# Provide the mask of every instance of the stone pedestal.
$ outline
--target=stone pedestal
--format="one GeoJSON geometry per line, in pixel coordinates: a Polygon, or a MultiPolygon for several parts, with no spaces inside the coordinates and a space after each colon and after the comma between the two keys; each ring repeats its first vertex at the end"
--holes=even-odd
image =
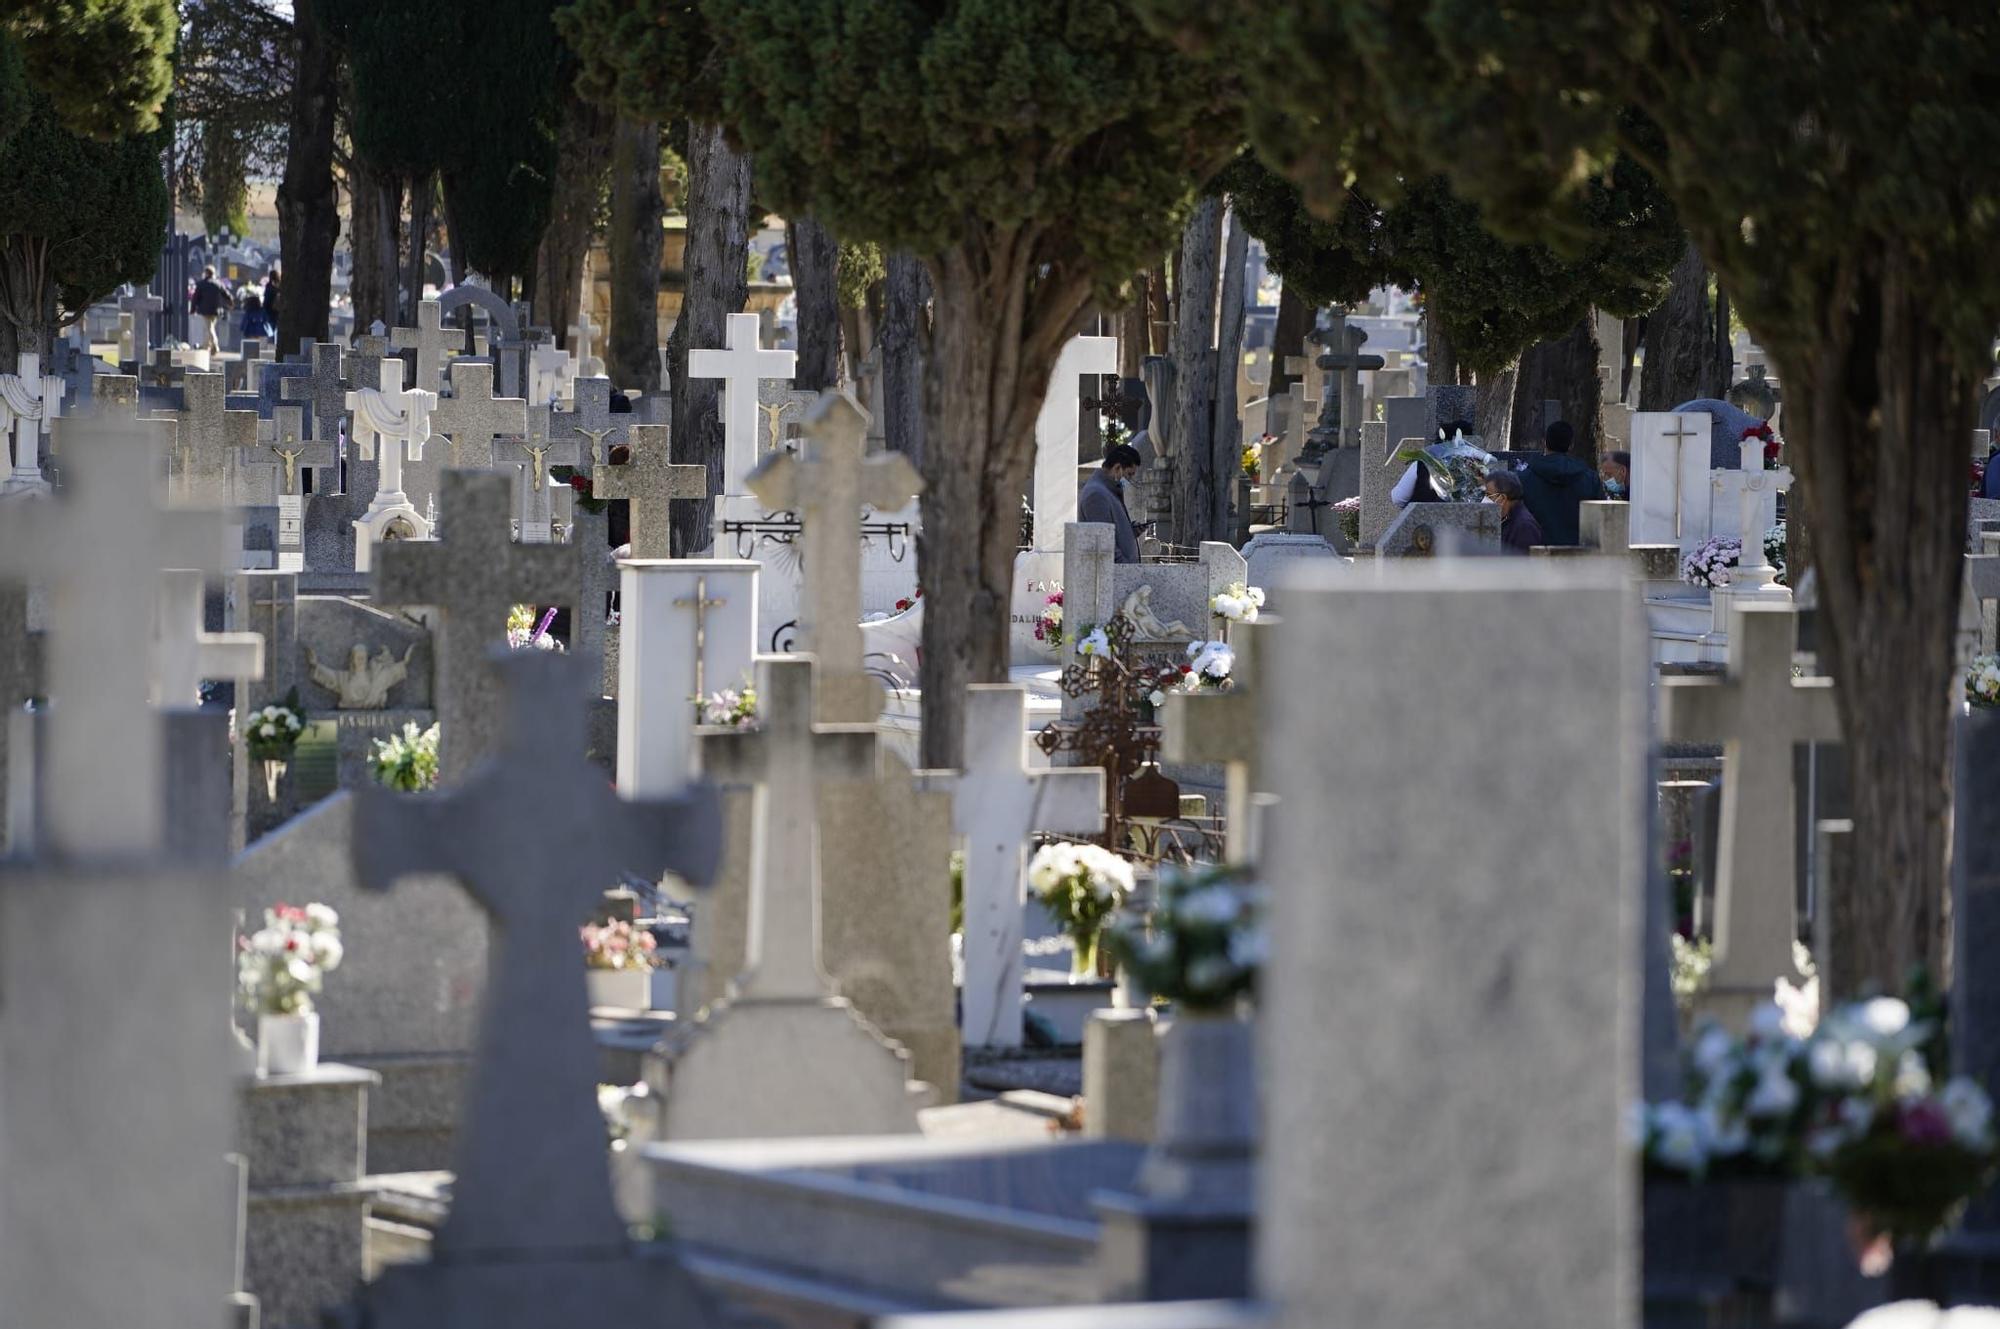
{"type": "Polygon", "coordinates": [[[1109,1138],[1145,1143],[1153,1138],[1159,1083],[1159,1055],[1154,1018],[1150,1009],[1105,1009],[1094,1012],[1086,1023],[1083,1047],[1083,1082],[1085,1102],[1085,1134],[1092,1138],[1109,1138]]]}
{"type": "Polygon", "coordinates": [[[374,1072],[339,1063],[324,1063],[302,1074],[245,1079],[238,1101],[242,1151],[249,1163],[244,1280],[247,1291],[257,1298],[266,1329],[307,1329],[318,1324],[321,1311],[348,1301],[363,1278],[369,1193],[363,1184],[367,1095],[381,1080],[374,1072]]]}
{"type": "Polygon", "coordinates": [[[630,560],[623,562],[620,600],[618,786],[626,796],[665,795],[678,791],[689,779],[696,718],[695,695],[742,687],[751,670],[758,632],[759,563],[736,560],[630,560]]]}

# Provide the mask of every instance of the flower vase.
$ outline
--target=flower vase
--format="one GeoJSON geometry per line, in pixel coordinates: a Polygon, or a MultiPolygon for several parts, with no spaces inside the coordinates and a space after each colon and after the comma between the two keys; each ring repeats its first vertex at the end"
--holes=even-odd
{"type": "Polygon", "coordinates": [[[1161,1035],[1161,1054],[1154,1140],[1139,1170],[1139,1190],[1150,1198],[1230,1211],[1248,1204],[1255,1162],[1257,1113],[1253,1023],[1235,1012],[1204,1012],[1181,1009],[1161,1035]]]}
{"type": "Polygon", "coordinates": [[[1100,976],[1099,963],[1099,949],[1100,933],[1097,929],[1086,932],[1072,932],[1071,937],[1073,949],[1071,972],[1071,981],[1076,982],[1094,981],[1100,976]]]}
{"type": "Polygon", "coordinates": [[[652,973],[650,969],[637,967],[622,969],[589,968],[585,970],[590,1006],[644,1011],[652,1009],[651,993],[652,973]]]}
{"type": "Polygon", "coordinates": [[[268,802],[275,804],[278,799],[278,784],[288,770],[288,761],[282,758],[268,758],[262,758],[260,763],[265,784],[268,802]]]}
{"type": "Polygon", "coordinates": [[[316,1013],[290,1014],[259,1014],[258,1019],[257,1048],[257,1070],[260,1075],[285,1075],[305,1073],[318,1065],[319,1037],[319,1018],[316,1013]]]}

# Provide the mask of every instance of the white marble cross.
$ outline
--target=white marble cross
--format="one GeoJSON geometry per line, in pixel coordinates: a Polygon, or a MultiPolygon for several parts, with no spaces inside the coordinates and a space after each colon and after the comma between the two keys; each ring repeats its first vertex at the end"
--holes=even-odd
{"type": "Polygon", "coordinates": [[[580,373],[586,377],[594,377],[601,372],[601,362],[595,354],[594,344],[597,336],[603,329],[592,321],[587,310],[580,308],[576,322],[569,326],[570,349],[577,359],[580,373]]]}
{"type": "Polygon", "coordinates": [[[444,336],[440,306],[436,299],[421,300],[418,307],[418,327],[414,329],[398,327],[391,334],[391,344],[397,349],[416,349],[413,385],[416,389],[436,394],[442,392],[444,363],[444,336]]]}
{"type": "Polygon", "coordinates": [[[954,795],[954,831],[965,838],[964,903],[964,976],[961,1026],[966,1047],[1019,1047],[1022,1040],[1025,840],[1036,833],[1098,834],[1104,827],[1105,776],[1101,768],[1033,769],[1027,763],[1026,690],[1018,685],[972,685],[966,689],[964,771],[921,773],[922,787],[954,795]]]}
{"type": "Polygon", "coordinates": [[[704,773],[718,781],[753,784],[752,843],[751,902],[743,992],[762,998],[819,999],[827,994],[819,957],[818,789],[825,781],[874,779],[877,772],[877,735],[873,724],[818,724],[814,722],[814,662],[807,656],[769,656],[759,660],[757,684],[759,715],[756,730],[702,731],[698,754],[704,773]]]}
{"type": "Polygon", "coordinates": [[[42,374],[40,356],[22,352],[18,358],[18,374],[0,374],[0,448],[12,439],[13,457],[11,473],[0,484],[0,493],[47,490],[47,486],[42,477],[39,453],[39,436],[50,431],[53,419],[58,415],[65,386],[59,377],[42,374]]]}
{"type": "Polygon", "coordinates": [[[1049,552],[1060,550],[1064,527],[1075,520],[1079,490],[1079,379],[1081,375],[1115,373],[1118,368],[1116,337],[1076,336],[1066,343],[1059,355],[1035,425],[1036,450],[1033,487],[1035,548],[1049,552]]]}
{"type": "Polygon", "coordinates": [[[1738,567],[1732,572],[1729,587],[1731,597],[1790,600],[1790,592],[1776,581],[1777,574],[1764,547],[1764,535],[1775,519],[1777,495],[1791,487],[1793,476],[1788,467],[1767,468],[1761,442],[1745,439],[1739,470],[1712,472],[1713,506],[1723,507],[1734,490],[1740,546],[1738,567]]]}
{"type": "Polygon", "coordinates": [[[203,629],[204,574],[195,570],[171,569],[160,572],[154,642],[155,703],[171,707],[196,705],[201,680],[236,680],[263,676],[264,638],[259,632],[209,633],[203,629]]]}
{"type": "Polygon", "coordinates": [[[386,359],[381,366],[383,390],[359,389],[348,392],[347,404],[353,415],[353,439],[362,460],[379,460],[378,489],[365,514],[356,521],[356,571],[367,572],[373,567],[375,542],[396,532],[407,532],[404,538],[422,538],[428,534],[428,523],[409,501],[402,487],[403,462],[421,460],[430,432],[429,417],[437,399],[433,393],[401,387],[402,362],[386,359]]]}
{"type": "Polygon", "coordinates": [[[1680,544],[1685,553],[1710,535],[1709,466],[1711,455],[1711,419],[1704,413],[1640,412],[1632,418],[1631,508],[1630,537],[1632,544],[1680,544]]]}
{"type": "Polygon", "coordinates": [[[707,467],[699,465],[676,464],[671,461],[667,426],[635,424],[628,427],[630,459],[623,466],[600,465],[591,472],[592,497],[599,499],[624,499],[629,502],[631,557],[641,559],[661,559],[670,557],[669,503],[677,500],[698,500],[707,496],[707,467]]]}
{"type": "Polygon", "coordinates": [[[688,355],[688,374],[695,378],[722,378],[721,409],[725,439],[724,494],[735,493],[758,461],[758,384],[761,379],[780,378],[789,380],[796,371],[796,352],[760,348],[759,316],[753,313],[732,313],[727,320],[726,349],[692,349],[688,355]]]}
{"type": "Polygon", "coordinates": [[[50,619],[46,674],[54,707],[47,749],[47,835],[57,855],[146,856],[159,850],[163,831],[162,740],[158,724],[147,708],[153,665],[150,651],[133,648],[133,631],[151,622],[156,606],[155,571],[164,565],[220,574],[233,560],[224,514],[201,510],[163,511],[156,504],[155,460],[135,425],[100,420],[72,436],[65,463],[68,479],[64,501],[18,505],[0,525],[0,568],[10,577],[42,584],[48,590],[50,619]]]}
{"type": "Polygon", "coordinates": [[[602,894],[625,871],[706,884],[720,860],[720,813],[713,789],[698,787],[673,800],[630,801],[620,798],[586,758],[581,662],[554,652],[498,652],[492,664],[506,687],[506,719],[500,751],[457,790],[413,796],[366,788],[357,794],[353,837],[355,874],[364,886],[380,891],[413,874],[449,874],[467,890],[492,919],[493,941],[479,1043],[466,1096],[450,1213],[435,1237],[437,1263],[550,1260],[599,1278],[628,1238],[613,1203],[594,1085],[599,1078],[577,932],[602,894]],[[580,834],[550,835],[550,826],[575,828],[580,834]]]}
{"type": "Polygon", "coordinates": [[[864,458],[867,416],[849,394],[835,388],[822,394],[805,418],[806,437],[799,454],[772,453],[748,476],[748,488],[767,508],[797,512],[804,526],[804,592],[799,605],[797,642],[818,661],[820,717],[828,721],[872,722],[881,711],[881,687],[864,669],[860,615],[861,510],[864,505],[886,513],[900,509],[923,490],[923,482],[905,455],[891,451],[864,458]]]}
{"type": "Polygon", "coordinates": [[[1796,618],[1791,605],[1765,602],[1733,603],[1725,676],[1672,676],[1660,679],[1660,733],[1670,741],[1723,743],[1724,767],[1713,964],[1710,990],[1740,1017],[1757,1001],[1769,999],[1774,979],[1792,972],[1792,945],[1796,937],[1793,747],[1802,742],[1838,742],[1842,736],[1830,677],[1793,678],[1796,618]]]}

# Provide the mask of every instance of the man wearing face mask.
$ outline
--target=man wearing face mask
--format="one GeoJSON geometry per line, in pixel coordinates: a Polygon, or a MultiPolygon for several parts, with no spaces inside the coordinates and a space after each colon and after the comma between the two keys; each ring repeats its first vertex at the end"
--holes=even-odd
{"type": "Polygon", "coordinates": [[[1122,494],[1122,485],[1137,474],[1142,463],[1141,454],[1131,445],[1119,444],[1108,449],[1100,468],[1086,481],[1079,494],[1077,516],[1079,522],[1108,524],[1114,528],[1114,562],[1135,564],[1140,561],[1136,537],[1122,494]]]}
{"type": "Polygon", "coordinates": [[[1546,543],[1543,532],[1523,500],[1523,489],[1519,476],[1507,471],[1496,471],[1486,477],[1484,484],[1484,503],[1498,507],[1501,515],[1500,530],[1502,553],[1512,555],[1526,555],[1532,547],[1546,543]]]}

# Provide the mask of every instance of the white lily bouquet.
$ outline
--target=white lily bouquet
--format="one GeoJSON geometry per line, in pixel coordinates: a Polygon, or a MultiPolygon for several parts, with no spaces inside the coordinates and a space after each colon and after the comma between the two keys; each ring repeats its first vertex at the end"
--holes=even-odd
{"type": "Polygon", "coordinates": [[[1097,973],[1098,942],[1106,920],[1133,889],[1135,875],[1129,862],[1098,845],[1060,841],[1041,846],[1030,861],[1028,880],[1055,922],[1070,936],[1074,947],[1072,973],[1078,977],[1097,973]]]}
{"type": "Polygon", "coordinates": [[[343,957],[337,912],[323,903],[300,906],[278,904],[265,911],[263,928],[238,939],[238,986],[242,998],[253,1013],[262,1016],[311,1015],[313,996],[321,991],[324,974],[338,967],[343,957]]]}

